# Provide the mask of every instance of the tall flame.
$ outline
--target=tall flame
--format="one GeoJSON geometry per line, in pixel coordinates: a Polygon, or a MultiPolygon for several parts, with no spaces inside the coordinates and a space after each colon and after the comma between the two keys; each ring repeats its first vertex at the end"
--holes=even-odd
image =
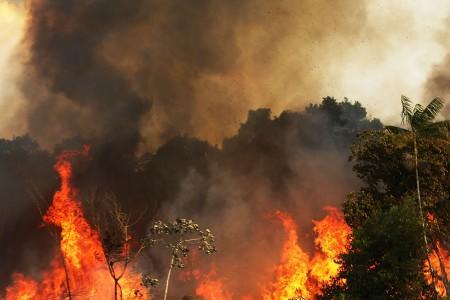
{"type": "MultiPolygon", "coordinates": [[[[57,162],[54,166],[60,177],[61,181],[60,189],[55,193],[50,207],[44,217],[44,222],[60,229],[60,237],[59,254],[53,259],[48,270],[41,272],[40,280],[29,278],[22,274],[13,274],[13,284],[6,289],[6,300],[31,300],[64,299],[70,296],[73,299],[90,299],[107,300],[114,299],[114,282],[109,272],[98,233],[90,226],[84,216],[78,197],[78,192],[71,186],[72,170],[71,160],[78,155],[87,155],[89,148],[85,147],[82,152],[67,151],[60,155],[57,162]]],[[[139,290],[140,275],[132,270],[126,272],[119,282],[121,288],[123,299],[150,299],[147,295],[139,290]]]]}
{"type": "MultiPolygon", "coordinates": [[[[436,274],[436,290],[441,297],[446,296],[446,292],[443,279],[443,276],[446,276],[449,281],[450,279],[449,274],[443,275],[441,268],[441,266],[438,255],[434,250],[430,256],[430,261],[434,271],[436,274]]],[[[438,241],[436,243],[437,250],[439,251],[440,257],[447,273],[449,273],[450,268],[450,256],[448,252],[442,247],[438,241]]],[[[425,270],[424,274],[429,284],[431,284],[432,280],[431,275],[429,271],[428,263],[426,260],[425,265],[425,270]]]]}
{"type": "Polygon", "coordinates": [[[281,261],[275,271],[276,279],[269,289],[263,293],[263,300],[286,300],[297,297],[309,298],[311,295],[307,286],[309,266],[309,255],[298,245],[298,236],[296,228],[296,224],[292,217],[286,213],[279,211],[275,211],[275,217],[280,220],[287,235],[287,237],[282,248],[281,261]]]}
{"type": "Polygon", "coordinates": [[[346,251],[348,246],[348,238],[351,231],[350,227],[345,223],[342,213],[333,207],[325,207],[328,214],[325,218],[319,221],[313,221],[314,225],[314,231],[318,237],[315,238],[316,252],[312,258],[303,250],[299,244],[298,236],[295,223],[291,216],[286,213],[278,211],[275,213],[275,217],[280,220],[287,235],[282,249],[281,260],[275,271],[276,279],[263,293],[263,300],[286,300],[295,298],[310,299],[314,299],[320,292],[320,287],[325,283],[329,282],[333,277],[337,275],[340,267],[336,260],[338,256],[346,251]]]}
{"type": "MultiPolygon", "coordinates": [[[[446,296],[446,292],[445,288],[444,277],[450,281],[450,272],[449,274],[450,266],[450,256],[447,250],[442,247],[439,241],[434,241],[436,244],[436,250],[432,251],[429,260],[433,268],[433,270],[437,276],[435,277],[436,281],[435,283],[436,285],[435,287],[438,294],[443,297],[446,296]],[[446,270],[442,270],[441,263],[445,269],[446,270]],[[447,274],[443,274],[443,271],[447,272],[447,274]]],[[[430,270],[428,260],[425,260],[424,265],[424,274],[425,278],[429,284],[433,284],[433,281],[430,270]]],[[[427,215],[427,221],[430,225],[439,229],[439,225],[436,218],[430,211],[427,215]]]]}
{"type": "Polygon", "coordinates": [[[348,244],[348,238],[351,232],[351,228],[345,223],[342,213],[337,208],[328,206],[324,209],[329,213],[326,217],[320,221],[313,221],[314,225],[314,231],[317,236],[315,239],[315,245],[320,251],[316,253],[311,263],[310,275],[318,285],[316,289],[316,293],[318,292],[318,288],[321,288],[323,284],[327,282],[338,274],[340,266],[337,261],[339,255],[346,252],[348,244]]]}
{"type": "Polygon", "coordinates": [[[228,300],[232,299],[249,300],[258,299],[269,300],[314,299],[319,295],[322,286],[338,274],[340,265],[336,260],[339,255],[347,251],[351,229],[345,222],[342,212],[333,207],[324,207],[328,214],[321,221],[313,221],[314,227],[316,251],[312,257],[301,247],[295,221],[287,212],[276,211],[273,215],[282,225],[286,235],[281,251],[280,263],[272,270],[274,274],[274,281],[263,286],[262,294],[257,297],[250,295],[236,297],[227,291],[225,281],[218,277],[214,265],[209,273],[203,274],[195,269],[191,274],[197,281],[196,295],[208,300],[228,300]]]}

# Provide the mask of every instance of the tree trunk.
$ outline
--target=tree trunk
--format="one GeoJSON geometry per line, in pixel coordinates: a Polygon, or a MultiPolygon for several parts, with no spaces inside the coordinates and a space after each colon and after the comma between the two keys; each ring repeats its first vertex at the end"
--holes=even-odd
{"type": "Polygon", "coordinates": [[[120,278],[118,278],[114,277],[114,299],[117,300],[122,300],[123,298],[122,289],[120,284],[119,283],[120,278]]]}
{"type": "Polygon", "coordinates": [[[61,250],[61,255],[63,267],[65,273],[66,285],[68,295],[68,299],[71,300],[72,300],[72,296],[70,286],[69,272],[68,271],[67,266],[63,252],[61,250]]]}
{"type": "Polygon", "coordinates": [[[117,291],[118,289],[117,284],[117,280],[113,280],[115,281],[114,284],[114,299],[117,300],[118,300],[118,295],[117,291]]]}
{"type": "Polygon", "coordinates": [[[171,273],[173,266],[174,261],[174,257],[172,254],[172,258],[171,261],[170,266],[167,277],[166,282],[164,296],[163,300],[166,300],[167,299],[169,283],[171,275],[171,273]]]}
{"type": "MultiPolygon", "coordinates": [[[[415,166],[415,173],[416,181],[417,195],[419,210],[419,216],[421,220],[422,231],[424,242],[427,262],[428,262],[430,273],[432,278],[432,282],[435,289],[436,289],[436,284],[435,273],[432,266],[430,258],[429,251],[428,241],[426,233],[426,223],[425,218],[423,213],[423,209],[420,192],[420,185],[418,167],[418,152],[416,135],[417,134],[413,133],[414,144],[415,166]]],[[[436,298],[437,300],[437,295],[436,298]]]]}

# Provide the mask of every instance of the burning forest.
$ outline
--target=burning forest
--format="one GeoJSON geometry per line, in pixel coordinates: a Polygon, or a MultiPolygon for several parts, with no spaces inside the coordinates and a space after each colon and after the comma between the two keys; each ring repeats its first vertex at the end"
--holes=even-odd
{"type": "Polygon", "coordinates": [[[0,62],[6,66],[0,73],[0,300],[94,300],[171,299],[194,300],[281,300],[450,299],[450,149],[448,35],[449,4],[444,1],[432,9],[422,0],[400,7],[389,1],[259,1],[60,0],[0,0],[0,42],[0,62]],[[425,100],[417,104],[403,93],[425,100]]]}
{"type": "MultiPolygon", "coordinates": [[[[87,156],[90,148],[86,146],[80,152],[66,151],[59,155],[54,167],[58,174],[61,182],[43,219],[45,225],[53,225],[57,228],[56,239],[59,243],[59,254],[51,260],[49,268],[41,272],[39,281],[28,277],[21,273],[12,273],[13,283],[6,288],[6,300],[21,299],[51,299],[55,298],[82,299],[151,299],[150,293],[143,291],[147,279],[133,270],[126,270],[131,258],[129,238],[126,234],[120,251],[125,260],[110,259],[111,252],[101,240],[99,233],[89,224],[84,215],[77,191],[72,185],[72,159],[77,156],[87,156]]],[[[284,230],[284,241],[281,249],[279,265],[270,270],[275,274],[273,281],[260,291],[262,299],[284,299],[311,298],[320,294],[320,288],[338,274],[339,265],[336,261],[339,255],[346,252],[351,230],[346,223],[341,212],[336,207],[326,207],[328,215],[319,221],[313,221],[314,225],[316,253],[311,259],[300,243],[294,219],[285,212],[275,211],[271,217],[281,223],[284,230]]],[[[205,299],[232,299],[233,292],[227,291],[221,279],[211,279],[210,276],[216,277],[218,272],[213,270],[206,276],[197,270],[192,270],[197,286],[194,292],[205,299]]],[[[180,266],[184,256],[177,254],[178,249],[173,252],[171,266],[180,266]],[[174,262],[174,258],[181,260],[177,263],[174,262]]],[[[246,299],[254,299],[249,296],[239,298],[246,299]]],[[[141,246],[138,253],[145,247],[141,246]]],[[[215,252],[212,247],[210,253],[215,252]]]]}

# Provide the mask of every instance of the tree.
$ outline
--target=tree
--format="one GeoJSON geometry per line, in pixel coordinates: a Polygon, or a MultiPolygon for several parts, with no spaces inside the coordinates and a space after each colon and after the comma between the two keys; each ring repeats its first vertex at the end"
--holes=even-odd
{"type": "MultiPolygon", "coordinates": [[[[129,214],[125,213],[119,205],[117,200],[114,194],[110,192],[102,193],[96,190],[88,199],[88,203],[90,207],[90,216],[93,221],[101,239],[105,260],[107,264],[110,275],[114,282],[114,299],[122,299],[122,289],[120,282],[130,264],[134,260],[145,250],[157,246],[163,246],[169,250],[171,257],[168,274],[166,279],[164,295],[164,300],[167,299],[169,285],[173,267],[184,268],[184,260],[188,255],[192,247],[196,247],[201,251],[209,255],[216,251],[214,234],[208,229],[201,229],[199,225],[192,220],[179,218],[172,222],[165,223],[161,221],[156,221],[148,228],[148,232],[137,247],[132,247],[131,243],[130,228],[135,225],[139,218],[132,222],[129,214]]],[[[148,288],[158,286],[159,280],[147,274],[142,279],[142,284],[148,288]]],[[[139,290],[134,291],[141,294],[139,290]]]]}
{"type": "MultiPolygon", "coordinates": [[[[208,229],[202,230],[198,224],[189,219],[185,219],[177,218],[175,221],[166,223],[159,221],[155,221],[150,227],[147,235],[142,241],[143,247],[153,247],[161,245],[168,249],[171,257],[168,273],[166,278],[164,294],[164,300],[167,299],[170,280],[173,267],[182,268],[184,267],[183,259],[187,257],[191,247],[196,246],[201,251],[209,255],[216,251],[214,234],[208,229]]],[[[143,279],[143,284],[148,287],[153,286],[157,284],[157,280],[147,275],[143,279]]]]}
{"type": "Polygon", "coordinates": [[[425,253],[421,237],[421,225],[417,218],[416,207],[411,199],[406,199],[402,205],[395,205],[386,211],[378,212],[359,227],[354,230],[353,237],[349,251],[341,257],[342,269],[340,276],[333,284],[324,290],[324,295],[319,299],[351,299],[356,300],[369,299],[423,299],[424,295],[428,299],[436,292],[427,286],[422,270],[425,253]],[[345,277],[345,286],[341,283],[345,277]]]}
{"type": "MultiPolygon", "coordinates": [[[[88,197],[87,203],[90,209],[89,213],[96,230],[99,235],[106,264],[110,275],[114,283],[114,300],[123,299],[122,288],[120,281],[124,276],[128,268],[133,260],[138,257],[144,247],[142,245],[137,251],[131,244],[130,228],[138,221],[131,222],[132,217],[121,208],[115,195],[111,192],[107,192],[101,193],[97,190],[88,197]]],[[[137,290],[134,291],[136,295],[142,295],[141,291],[137,290]]]]}
{"type": "MultiPolygon", "coordinates": [[[[359,133],[356,142],[352,145],[350,160],[353,164],[353,169],[364,184],[358,191],[350,193],[343,206],[346,222],[351,226],[354,233],[349,255],[341,258],[342,268],[334,283],[324,289],[324,299],[361,299],[362,295],[360,289],[368,291],[377,291],[381,299],[386,299],[385,295],[391,295],[391,299],[405,299],[404,295],[390,293],[391,281],[383,279],[407,276],[408,280],[402,281],[394,281],[397,289],[411,293],[407,299],[426,294],[428,298],[437,297],[436,290],[423,280],[426,256],[424,244],[422,225],[418,202],[411,202],[417,199],[416,162],[414,154],[414,135],[409,131],[394,128],[389,130],[366,131],[359,133]],[[416,264],[408,266],[403,260],[399,263],[400,268],[389,262],[396,254],[400,257],[407,257],[416,264]],[[419,226],[419,231],[411,230],[412,226],[405,226],[404,218],[414,220],[419,226]],[[380,262],[378,270],[368,270],[370,260],[380,262]],[[414,241],[419,241],[418,245],[422,252],[412,246],[414,241]],[[369,284],[378,284],[374,286],[363,286],[369,284]],[[420,293],[414,296],[414,291],[420,293]]],[[[416,140],[416,146],[418,155],[417,168],[420,172],[420,194],[427,217],[433,216],[433,221],[427,232],[430,241],[438,241],[446,247],[450,247],[450,225],[448,221],[450,217],[450,140],[443,135],[430,135],[416,140]]],[[[445,133],[445,123],[441,129],[445,133]]]]}
{"type": "MultiPolygon", "coordinates": [[[[437,138],[448,137],[450,126],[450,122],[447,120],[439,122],[434,122],[437,116],[443,107],[444,101],[439,98],[435,98],[425,107],[419,104],[416,104],[413,109],[410,99],[402,95],[401,99],[402,109],[402,124],[406,123],[409,128],[409,131],[402,128],[391,126],[387,126],[386,128],[394,133],[408,133],[412,134],[414,150],[414,159],[417,199],[419,210],[419,215],[421,222],[423,239],[431,274],[434,281],[434,271],[429,259],[429,248],[426,230],[427,226],[421,197],[418,161],[418,155],[417,138],[424,138],[433,137],[437,138]]],[[[450,287],[447,278],[444,264],[439,263],[444,275],[442,276],[448,299],[450,299],[450,287]]],[[[432,248],[437,249],[435,242],[432,248]]],[[[439,251],[436,251],[437,255],[440,256],[439,251]]],[[[441,263],[442,259],[439,259],[441,263]]]]}

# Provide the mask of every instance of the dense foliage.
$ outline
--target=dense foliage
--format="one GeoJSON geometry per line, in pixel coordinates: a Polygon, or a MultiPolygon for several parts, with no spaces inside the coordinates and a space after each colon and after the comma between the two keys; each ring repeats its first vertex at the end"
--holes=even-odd
{"type": "MultiPolygon", "coordinates": [[[[429,255],[439,243],[449,250],[450,210],[450,142],[448,128],[448,121],[433,123],[434,117],[442,106],[441,100],[435,99],[425,108],[418,104],[412,109],[408,98],[402,97],[404,109],[402,115],[410,125],[411,130],[389,127],[382,131],[368,131],[360,133],[351,150],[350,160],[354,163],[353,169],[364,184],[357,192],[350,193],[343,207],[346,220],[353,230],[353,235],[348,253],[341,257],[342,266],[340,274],[333,284],[325,288],[323,299],[431,299],[437,296],[430,279],[425,281],[424,273],[429,255]],[[420,180],[420,193],[417,186],[420,180]]],[[[445,278],[436,276],[436,280],[444,280],[445,285],[445,278]]]]}

